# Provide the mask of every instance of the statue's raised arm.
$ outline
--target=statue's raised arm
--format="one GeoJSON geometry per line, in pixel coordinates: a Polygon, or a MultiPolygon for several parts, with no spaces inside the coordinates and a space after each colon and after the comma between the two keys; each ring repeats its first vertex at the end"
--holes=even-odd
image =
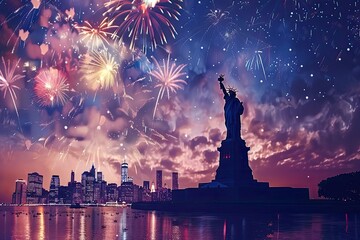
{"type": "Polygon", "coordinates": [[[218,79],[219,83],[220,83],[220,87],[224,94],[224,97],[229,96],[229,95],[223,83],[222,83],[224,80],[224,75],[222,74],[221,73],[218,79]]]}

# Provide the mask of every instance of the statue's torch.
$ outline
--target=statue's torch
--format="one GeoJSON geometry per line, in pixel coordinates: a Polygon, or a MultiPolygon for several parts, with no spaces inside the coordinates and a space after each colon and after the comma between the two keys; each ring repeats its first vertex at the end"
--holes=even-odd
{"type": "Polygon", "coordinates": [[[220,83],[224,81],[224,74],[220,74],[218,80],[220,83]]]}

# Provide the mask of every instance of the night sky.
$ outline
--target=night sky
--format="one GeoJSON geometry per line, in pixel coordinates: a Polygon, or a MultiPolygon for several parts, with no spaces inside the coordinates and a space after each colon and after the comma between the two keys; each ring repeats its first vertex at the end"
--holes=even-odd
{"type": "Polygon", "coordinates": [[[27,173],[37,171],[44,176],[44,188],[48,189],[51,175],[59,174],[63,186],[70,180],[70,171],[74,169],[78,182],[83,171],[90,169],[92,164],[103,173],[106,181],[120,183],[120,165],[125,159],[129,164],[129,175],[141,186],[143,180],[155,181],[155,171],[162,168],[165,183],[171,188],[171,171],[178,171],[180,188],[196,187],[198,183],[214,179],[219,157],[217,148],[226,136],[223,111],[224,101],[217,79],[219,74],[225,74],[225,86],[236,88],[238,97],[244,104],[245,110],[242,116],[242,136],[250,148],[249,155],[250,165],[257,180],[270,182],[271,186],[310,187],[311,197],[317,197],[317,184],[323,179],[337,174],[360,170],[360,1],[340,0],[275,0],[241,1],[217,0],[212,1],[122,0],[105,1],[101,0],[0,0],[0,165],[0,202],[10,202],[16,179],[27,178],[27,173]]]}

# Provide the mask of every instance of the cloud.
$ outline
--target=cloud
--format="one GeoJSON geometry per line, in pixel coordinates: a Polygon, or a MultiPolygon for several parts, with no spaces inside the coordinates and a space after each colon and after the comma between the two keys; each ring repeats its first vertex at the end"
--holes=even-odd
{"type": "Polygon", "coordinates": [[[215,163],[218,159],[218,155],[219,157],[218,151],[205,150],[203,153],[204,159],[205,162],[208,163],[215,163]]]}
{"type": "Polygon", "coordinates": [[[221,129],[215,128],[211,129],[210,128],[209,135],[209,141],[214,145],[218,145],[222,139],[222,134],[220,130],[221,129]]]}
{"type": "Polygon", "coordinates": [[[181,148],[177,147],[174,147],[170,149],[169,152],[169,157],[172,159],[176,159],[174,158],[179,157],[181,156],[183,152],[181,148]]]}
{"type": "Polygon", "coordinates": [[[165,169],[167,171],[176,171],[178,167],[178,165],[175,161],[167,159],[162,159],[160,163],[161,167],[161,169],[165,169]]]}
{"type": "Polygon", "coordinates": [[[202,145],[206,145],[208,142],[206,137],[204,136],[198,136],[190,140],[189,145],[190,149],[193,150],[197,147],[201,147],[202,145]]]}

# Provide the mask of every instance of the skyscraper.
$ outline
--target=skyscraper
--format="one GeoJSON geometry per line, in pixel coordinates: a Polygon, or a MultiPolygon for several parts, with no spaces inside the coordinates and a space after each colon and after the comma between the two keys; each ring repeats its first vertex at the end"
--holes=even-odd
{"type": "Polygon", "coordinates": [[[150,190],[150,182],[148,181],[143,181],[143,188],[147,190],[150,190]]]}
{"type": "Polygon", "coordinates": [[[156,191],[157,191],[161,190],[162,186],[162,170],[157,170],[156,173],[156,191]]]}
{"type": "Polygon", "coordinates": [[[71,171],[71,183],[74,183],[75,181],[75,175],[74,171],[71,171]]]}
{"type": "Polygon", "coordinates": [[[53,175],[51,179],[49,191],[49,203],[59,203],[59,195],[60,179],[58,175],[53,175]]]}
{"type": "Polygon", "coordinates": [[[117,202],[118,200],[118,188],[116,183],[111,183],[107,185],[106,190],[106,195],[107,201],[112,202],[117,202]]]}
{"type": "Polygon", "coordinates": [[[33,204],[37,204],[40,203],[42,195],[42,188],[43,180],[43,176],[37,173],[38,172],[28,173],[28,177],[27,196],[27,203],[33,204]]]}
{"type": "Polygon", "coordinates": [[[102,172],[97,172],[97,179],[95,179],[99,182],[101,182],[103,180],[103,176],[102,172]]]}
{"type": "Polygon", "coordinates": [[[95,168],[93,163],[92,166],[90,170],[90,174],[95,178],[95,168]]]}
{"type": "Polygon", "coordinates": [[[97,172],[97,177],[95,182],[94,183],[94,202],[97,203],[105,203],[106,201],[106,186],[107,184],[103,177],[103,176],[102,172],[97,172]]]}
{"type": "Polygon", "coordinates": [[[178,172],[172,172],[172,190],[176,190],[179,189],[178,178],[178,172]]]}
{"type": "Polygon", "coordinates": [[[83,189],[82,189],[83,187],[81,183],[79,182],[74,182],[73,185],[74,183],[72,198],[72,204],[82,203],[83,201],[83,189]]]}
{"type": "Polygon", "coordinates": [[[121,184],[128,181],[128,163],[124,162],[121,165],[121,184]]]}
{"type": "Polygon", "coordinates": [[[93,164],[92,167],[90,171],[89,172],[87,171],[83,172],[82,176],[81,177],[81,182],[83,190],[83,202],[86,203],[94,203],[94,192],[95,174],[95,169],[93,164]]]}
{"type": "Polygon", "coordinates": [[[14,191],[12,203],[15,204],[22,204],[26,203],[26,189],[27,191],[26,181],[22,179],[18,179],[17,181],[16,179],[15,193],[14,191]]]}

